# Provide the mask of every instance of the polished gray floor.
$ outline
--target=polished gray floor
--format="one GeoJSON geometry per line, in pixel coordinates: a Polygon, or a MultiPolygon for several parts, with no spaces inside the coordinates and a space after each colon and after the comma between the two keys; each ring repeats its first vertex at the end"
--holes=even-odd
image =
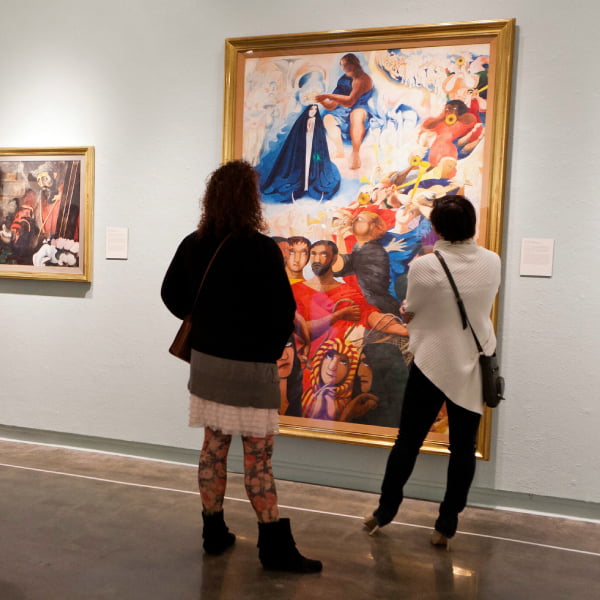
{"type": "Polygon", "coordinates": [[[407,499],[396,521],[370,538],[362,528],[361,518],[375,506],[376,495],[281,481],[277,482],[283,516],[290,516],[297,544],[306,556],[323,560],[325,570],[319,575],[298,575],[263,572],[257,559],[255,522],[239,475],[230,474],[225,508],[228,524],[238,537],[236,545],[219,558],[202,555],[200,500],[195,490],[195,468],[184,465],[12,441],[0,441],[0,600],[158,599],[162,600],[213,599],[421,599],[600,599],[600,524],[510,512],[467,508],[450,553],[431,546],[428,540],[437,507],[432,503],[407,499]]]}

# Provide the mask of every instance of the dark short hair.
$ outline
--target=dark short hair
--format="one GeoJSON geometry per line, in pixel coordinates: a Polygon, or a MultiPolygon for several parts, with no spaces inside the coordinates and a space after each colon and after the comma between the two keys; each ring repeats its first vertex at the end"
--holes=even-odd
{"type": "Polygon", "coordinates": [[[340,63],[342,61],[346,61],[349,63],[359,67],[362,69],[362,67],[359,58],[353,53],[347,53],[340,59],[340,63]]]}
{"type": "Polygon", "coordinates": [[[334,256],[338,255],[339,251],[337,246],[333,241],[327,240],[320,240],[315,242],[310,246],[310,250],[319,245],[324,245],[329,247],[332,248],[334,256]]]}
{"type": "Polygon", "coordinates": [[[293,236],[288,238],[287,239],[287,240],[290,246],[297,244],[303,244],[307,246],[309,249],[311,245],[310,240],[303,236],[293,236]]]}
{"type": "Polygon", "coordinates": [[[452,100],[447,102],[445,106],[452,108],[456,110],[458,115],[460,116],[468,112],[470,110],[467,106],[463,101],[459,100],[452,100]]]}
{"type": "Polygon", "coordinates": [[[476,215],[475,210],[471,202],[461,195],[448,195],[435,200],[430,217],[431,222],[436,232],[444,239],[451,242],[462,241],[471,238],[475,235],[476,227],[476,215]]]}

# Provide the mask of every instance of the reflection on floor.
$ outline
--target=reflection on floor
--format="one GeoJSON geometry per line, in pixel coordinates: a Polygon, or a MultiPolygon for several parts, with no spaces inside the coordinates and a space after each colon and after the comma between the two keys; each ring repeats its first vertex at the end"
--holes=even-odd
{"type": "Polygon", "coordinates": [[[202,553],[200,507],[194,468],[184,465],[12,441],[0,441],[0,600],[84,600],[117,598],[121,600],[336,599],[547,599],[600,599],[600,524],[510,512],[467,508],[450,554],[428,544],[437,506],[432,503],[406,499],[397,520],[370,538],[362,528],[362,517],[374,507],[376,496],[372,494],[279,481],[278,487],[283,516],[290,516],[298,547],[308,556],[324,561],[323,573],[309,576],[264,572],[258,563],[256,544],[257,528],[239,475],[230,475],[225,509],[228,525],[238,535],[236,545],[220,557],[208,557],[202,553]]]}

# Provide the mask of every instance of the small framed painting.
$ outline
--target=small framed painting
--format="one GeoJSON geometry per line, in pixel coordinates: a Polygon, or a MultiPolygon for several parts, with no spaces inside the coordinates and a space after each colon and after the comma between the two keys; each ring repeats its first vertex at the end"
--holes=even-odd
{"type": "Polygon", "coordinates": [[[92,231],[94,176],[94,147],[78,147],[72,148],[0,149],[0,277],[81,281],[91,281],[92,263],[92,231]]]}

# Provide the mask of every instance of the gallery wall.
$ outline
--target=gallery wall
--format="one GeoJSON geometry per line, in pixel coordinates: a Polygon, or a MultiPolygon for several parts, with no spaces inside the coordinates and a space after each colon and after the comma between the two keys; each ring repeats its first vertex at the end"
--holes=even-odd
{"type": "MultiPolygon", "coordinates": [[[[220,163],[224,41],[228,37],[517,17],[517,26],[503,246],[504,277],[500,300],[498,335],[509,400],[495,414],[490,461],[478,463],[473,497],[477,502],[574,514],[600,498],[600,475],[596,440],[600,426],[597,390],[600,386],[597,337],[600,260],[596,249],[600,223],[596,168],[599,162],[600,88],[593,62],[600,50],[595,24],[600,16],[600,5],[594,0],[583,0],[579,12],[567,4],[505,0],[431,2],[380,0],[373,9],[362,0],[346,0],[343,5],[314,1],[260,0],[252,3],[181,0],[80,1],[2,0],[0,147],[94,146],[96,150],[93,280],[91,284],[0,279],[0,423],[5,430],[61,432],[66,441],[87,436],[169,448],[197,450],[203,441],[200,431],[187,429],[186,368],[165,351],[179,323],[162,307],[158,288],[177,242],[194,227],[199,215],[198,202],[206,175],[220,163]],[[519,277],[520,246],[522,238],[553,238],[557,244],[552,278],[519,277]],[[129,260],[105,260],[106,227],[129,228],[129,260]]],[[[274,468],[280,477],[376,491],[387,453],[383,449],[279,437],[274,468]]],[[[420,458],[409,492],[427,498],[440,497],[447,458],[425,455],[420,458]]],[[[230,466],[239,467],[238,446],[230,466]]]]}

